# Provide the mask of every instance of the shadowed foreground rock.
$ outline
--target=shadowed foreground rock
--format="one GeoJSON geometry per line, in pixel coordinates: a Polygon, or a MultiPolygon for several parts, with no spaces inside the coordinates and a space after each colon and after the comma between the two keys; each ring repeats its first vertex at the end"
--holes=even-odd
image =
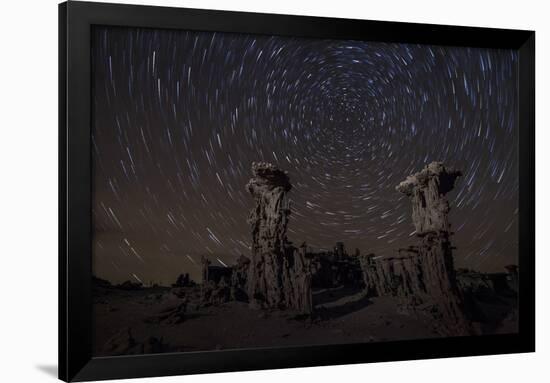
{"type": "Polygon", "coordinates": [[[287,194],[292,188],[288,175],[283,171],[271,164],[262,162],[252,164],[253,177],[245,187],[254,198],[255,206],[248,218],[252,233],[252,258],[248,271],[247,286],[249,302],[252,306],[266,308],[293,309],[305,314],[310,314],[312,309],[311,296],[311,276],[309,270],[309,262],[305,256],[305,252],[295,248],[288,243],[286,234],[290,211],[290,207],[287,194]]]}
{"type": "Polygon", "coordinates": [[[168,345],[164,342],[162,337],[159,338],[152,336],[140,341],[136,340],[132,334],[132,328],[127,328],[116,333],[107,343],[105,347],[111,355],[123,355],[146,354],[168,352],[168,345]]]}
{"type": "Polygon", "coordinates": [[[446,168],[441,162],[433,162],[421,171],[408,177],[397,186],[396,190],[408,196],[412,204],[412,217],[419,243],[400,250],[396,257],[375,259],[371,257],[362,259],[366,289],[379,295],[391,295],[403,297],[412,306],[429,308],[430,314],[434,316],[436,328],[445,335],[467,335],[473,331],[464,311],[464,302],[456,280],[450,236],[450,226],[448,220],[449,204],[445,196],[454,186],[456,178],[462,174],[457,170],[446,168]]]}

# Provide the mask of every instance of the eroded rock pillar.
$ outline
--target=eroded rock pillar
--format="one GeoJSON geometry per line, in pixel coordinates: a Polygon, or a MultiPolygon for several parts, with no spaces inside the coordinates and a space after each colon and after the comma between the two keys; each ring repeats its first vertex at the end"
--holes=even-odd
{"type": "Polygon", "coordinates": [[[252,170],[253,176],[245,187],[254,198],[255,206],[250,213],[248,221],[251,226],[252,236],[251,262],[248,271],[248,279],[247,284],[249,300],[252,306],[268,308],[292,308],[304,313],[311,311],[311,303],[309,299],[305,298],[311,294],[311,279],[307,273],[307,261],[297,249],[289,245],[286,234],[290,213],[290,206],[288,201],[287,194],[292,188],[287,174],[272,164],[261,162],[252,164],[252,170]]]}
{"type": "Polygon", "coordinates": [[[471,327],[465,315],[463,298],[457,284],[453,260],[453,248],[450,241],[450,227],[448,218],[449,204],[445,196],[454,186],[456,180],[462,173],[453,169],[447,168],[440,162],[432,162],[421,171],[410,176],[396,187],[396,190],[408,196],[412,204],[412,220],[421,243],[409,249],[419,256],[417,264],[420,280],[412,285],[413,294],[420,296],[427,295],[427,300],[434,304],[434,314],[441,325],[441,331],[451,335],[465,335],[471,333],[471,327]]]}

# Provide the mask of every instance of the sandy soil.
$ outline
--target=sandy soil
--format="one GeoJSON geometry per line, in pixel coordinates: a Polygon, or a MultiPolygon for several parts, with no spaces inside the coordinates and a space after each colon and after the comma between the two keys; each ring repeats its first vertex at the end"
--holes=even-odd
{"type": "Polygon", "coordinates": [[[431,329],[430,318],[397,309],[400,303],[394,298],[388,297],[367,299],[362,293],[344,288],[321,290],[314,293],[317,314],[314,319],[302,318],[288,311],[260,311],[251,309],[244,302],[230,302],[216,306],[201,307],[198,303],[198,288],[186,288],[185,294],[190,298],[183,319],[174,314],[183,300],[173,293],[181,294],[181,289],[152,288],[132,291],[106,289],[97,294],[94,305],[95,317],[95,355],[110,355],[149,352],[199,351],[204,350],[283,346],[294,346],[396,340],[435,337],[439,335],[431,329]]]}

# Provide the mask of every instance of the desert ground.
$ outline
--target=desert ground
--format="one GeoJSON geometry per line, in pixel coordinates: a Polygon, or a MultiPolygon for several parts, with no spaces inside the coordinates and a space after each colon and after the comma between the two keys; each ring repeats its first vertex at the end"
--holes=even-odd
{"type": "MultiPolygon", "coordinates": [[[[313,290],[314,316],[300,316],[289,310],[259,310],[250,308],[246,302],[232,301],[219,304],[203,304],[200,300],[200,285],[178,288],[156,287],[128,289],[112,286],[99,286],[94,287],[94,307],[95,329],[94,347],[96,356],[119,355],[166,352],[183,352],[227,349],[334,344],[430,338],[442,336],[433,328],[433,318],[427,312],[417,309],[407,309],[398,297],[366,297],[362,289],[341,286],[336,288],[313,290]]],[[[515,297],[493,296],[487,298],[476,296],[477,317],[483,317],[483,322],[476,323],[480,334],[515,332],[517,327],[516,315],[512,309],[515,297]]]]}

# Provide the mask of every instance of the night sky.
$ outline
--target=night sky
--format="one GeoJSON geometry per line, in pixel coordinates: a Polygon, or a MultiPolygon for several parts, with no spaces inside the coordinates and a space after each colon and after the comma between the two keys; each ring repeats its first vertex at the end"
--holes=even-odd
{"type": "Polygon", "coordinates": [[[198,280],[201,255],[208,255],[215,264],[231,265],[240,254],[248,255],[251,236],[246,219],[254,201],[245,189],[253,161],[269,161],[288,171],[293,188],[290,194],[292,209],[288,236],[297,245],[304,241],[314,249],[329,249],[342,240],[348,250],[392,256],[398,248],[415,243],[409,199],[394,190],[398,183],[434,160],[464,171],[454,191],[449,194],[456,266],[502,272],[504,264],[517,263],[518,152],[517,93],[517,53],[501,50],[213,33],[96,27],[93,52],[94,116],[93,137],[94,185],[94,274],[114,282],[129,280],[170,284],[180,272],[188,272],[198,280]]]}

